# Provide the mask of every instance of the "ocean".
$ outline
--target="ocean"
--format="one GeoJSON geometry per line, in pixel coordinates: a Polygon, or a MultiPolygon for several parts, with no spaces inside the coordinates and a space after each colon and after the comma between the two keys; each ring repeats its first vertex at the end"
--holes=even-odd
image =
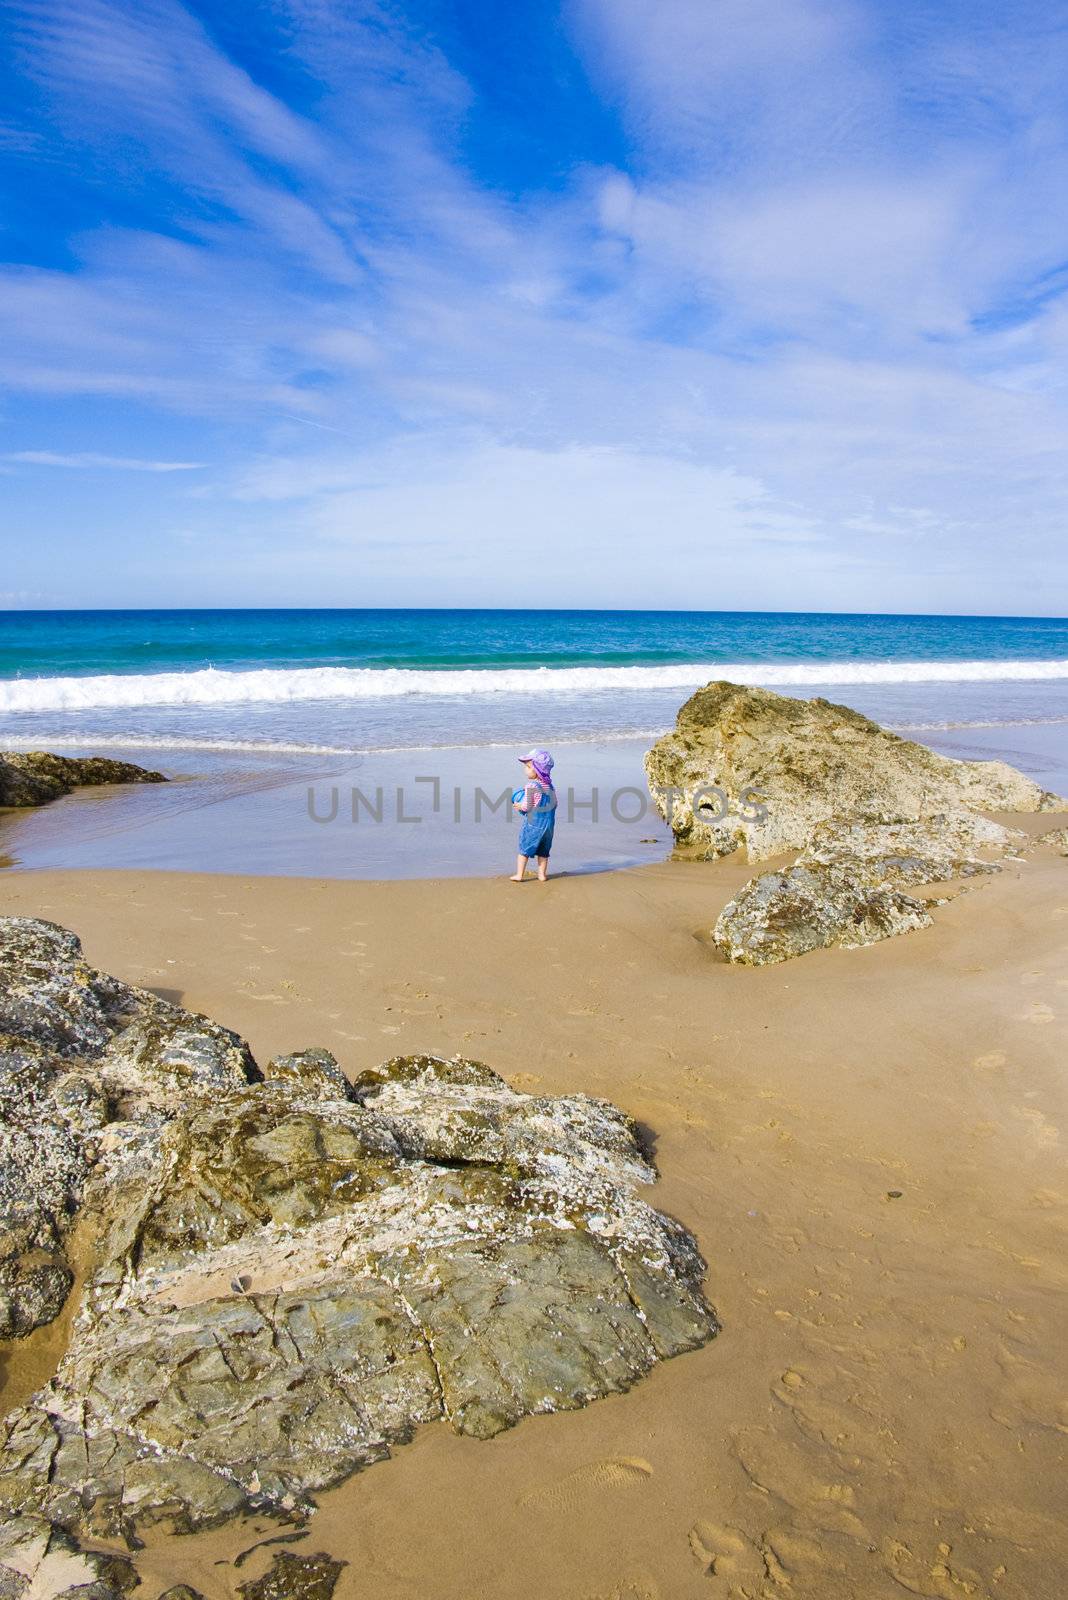
{"type": "MultiPolygon", "coordinates": [[[[2,827],[0,849],[22,865],[131,865],[352,876],[428,875],[488,870],[508,848],[501,822],[480,830],[440,793],[513,779],[515,749],[539,743],[566,752],[560,768],[588,787],[641,787],[641,754],[695,688],[717,676],[800,695],[825,694],[956,755],[1004,755],[1055,789],[1068,787],[1068,619],[699,612],[320,610],[0,612],[0,748],[127,753],[182,780],[166,790],[133,790],[102,805],[85,793],[2,827]],[[344,828],[321,821],[338,787],[338,815],[350,815],[352,787],[390,794],[377,823],[371,807],[344,828]],[[395,817],[397,789],[410,790],[401,818],[435,790],[441,803],[415,825],[395,817]]],[[[667,846],[663,828],[647,814],[623,825],[607,805],[592,817],[586,801],[561,836],[561,854],[573,871],[635,862],[667,846]]]]}

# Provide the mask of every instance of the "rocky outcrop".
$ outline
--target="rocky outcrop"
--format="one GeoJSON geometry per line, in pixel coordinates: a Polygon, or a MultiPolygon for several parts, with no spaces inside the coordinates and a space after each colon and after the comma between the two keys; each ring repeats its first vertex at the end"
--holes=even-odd
{"type": "MultiPolygon", "coordinates": [[[[483,1064],[425,1056],[388,1061],[350,1086],[327,1051],[306,1050],[258,1068],[236,1034],[88,968],[74,936],[45,922],[0,920],[0,984],[12,1066],[29,1086],[8,1137],[13,1176],[0,1195],[0,1214],[20,1220],[17,1260],[34,1225],[57,1266],[74,1217],[92,1242],[84,1290],[67,1349],[52,1383],[8,1417],[0,1430],[0,1506],[16,1516],[38,1511],[76,1537],[137,1539],[153,1523],[189,1531],[243,1512],[300,1512],[320,1489],[387,1455],[422,1422],[444,1417],[457,1431],[485,1438],[531,1413],[571,1408],[629,1386],[657,1361],[705,1343],[716,1327],[702,1294],[703,1265],[691,1236],[638,1195],[655,1177],[629,1119],[609,1103],[579,1095],[553,1099],[517,1093],[483,1064]],[[56,1173],[36,1167],[31,1149],[60,1127],[65,1151],[56,1173]]],[[[23,1322],[44,1317],[42,1291],[21,1297],[23,1322]]]]}
{"type": "Polygon", "coordinates": [[[129,763],[100,757],[70,758],[43,752],[0,752],[0,807],[23,807],[40,805],[66,794],[76,787],[131,783],[155,783],[167,781],[163,774],[129,763]]]}
{"type": "Polygon", "coordinates": [[[19,1337],[54,1319],[64,1304],[73,1276],[65,1250],[89,1177],[105,1155],[152,1134],[194,1094],[246,1084],[260,1076],[245,1043],[227,1029],[90,969],[75,935],[51,923],[25,918],[0,918],[0,1337],[19,1337]]]}
{"type": "Polygon", "coordinates": [[[725,682],[713,682],[692,696],[678,712],[676,727],[657,742],[646,756],[646,773],[655,803],[673,830],[676,856],[708,860],[743,848],[753,863],[805,846],[819,825],[832,818],[926,818],[941,813],[981,810],[1033,812],[1067,808],[1068,804],[1002,761],[958,762],[893,734],[857,712],[822,699],[800,700],[725,682]]]}
{"type": "Polygon", "coordinates": [[[731,962],[762,966],[831,945],[854,948],[931,925],[927,903],[905,892],[904,886],[938,883],[1000,871],[1000,861],[977,856],[978,849],[1002,856],[1018,847],[1025,835],[979,816],[960,812],[919,819],[828,821],[817,826],[794,865],[783,871],[762,874],[749,881],[725,907],[713,930],[713,942],[731,962]]]}

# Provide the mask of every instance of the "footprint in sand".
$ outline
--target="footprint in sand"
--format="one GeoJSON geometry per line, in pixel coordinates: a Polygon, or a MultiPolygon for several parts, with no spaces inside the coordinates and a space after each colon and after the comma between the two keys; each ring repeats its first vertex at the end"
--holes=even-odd
{"type": "Polygon", "coordinates": [[[1041,1145],[1050,1146],[1057,1144],[1060,1138],[1060,1129],[1048,1120],[1040,1109],[1034,1107],[1012,1106],[1013,1115],[1028,1125],[1035,1140],[1041,1145]]]}
{"type": "Polygon", "coordinates": [[[1047,1024],[1055,1020],[1055,1013],[1049,1005],[1043,1002],[1034,1002],[1028,1010],[1018,1014],[1016,1020],[1037,1024],[1047,1024]]]}
{"type": "Polygon", "coordinates": [[[982,1071],[995,1071],[1006,1065],[1007,1057],[1003,1051],[994,1051],[974,1057],[972,1065],[976,1069],[982,1071]]]}
{"type": "Polygon", "coordinates": [[[949,1564],[950,1546],[943,1543],[939,1545],[933,1559],[919,1555],[904,1541],[893,1537],[887,1537],[882,1541],[880,1552],[886,1567],[896,1583],[903,1589],[926,1600],[961,1600],[961,1596],[971,1596],[975,1600],[987,1600],[990,1592],[978,1573],[971,1569],[949,1564]]]}
{"type": "Polygon", "coordinates": [[[700,1520],[690,1528],[688,1542],[692,1555],[706,1577],[743,1581],[765,1576],[765,1564],[759,1551],[739,1529],[707,1520],[700,1520]]]}
{"type": "Polygon", "coordinates": [[[1022,1355],[1017,1355],[1002,1343],[997,1352],[996,1359],[1005,1376],[989,1414],[997,1424],[1017,1432],[1025,1427],[1036,1427],[1068,1435],[1068,1402],[1055,1375],[1022,1355]]]}
{"type": "Polygon", "coordinates": [[[622,1579],[608,1590],[600,1590],[586,1595],[583,1600],[660,1600],[661,1591],[654,1581],[641,1576],[622,1579]]]}
{"type": "Polygon", "coordinates": [[[866,1539],[866,1527],[854,1510],[859,1495],[850,1477],[864,1464],[861,1456],[842,1456],[836,1447],[807,1440],[805,1448],[784,1438],[754,1430],[742,1430],[735,1442],[735,1452],[742,1468],[754,1488],[783,1502],[810,1528],[866,1539]]]}
{"type": "Polygon", "coordinates": [[[555,1483],[532,1491],[521,1498],[519,1505],[557,1510],[570,1510],[590,1491],[625,1489],[640,1486],[652,1477],[653,1469],[648,1461],[635,1457],[610,1457],[577,1468],[555,1483]]]}
{"type": "Polygon", "coordinates": [[[527,1072],[512,1072],[509,1077],[513,1086],[524,1092],[531,1092],[544,1081],[541,1076],[527,1072]]]}

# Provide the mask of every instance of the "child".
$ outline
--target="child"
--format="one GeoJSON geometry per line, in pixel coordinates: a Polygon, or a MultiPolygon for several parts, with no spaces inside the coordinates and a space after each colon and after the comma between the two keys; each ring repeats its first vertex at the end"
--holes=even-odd
{"type": "Polygon", "coordinates": [[[513,798],[513,807],[524,817],[518,843],[517,870],[510,881],[524,882],[528,857],[537,858],[537,875],[539,883],[547,881],[549,856],[552,845],[557,801],[550,774],[555,762],[547,750],[536,748],[519,758],[524,768],[528,783],[513,798]]]}

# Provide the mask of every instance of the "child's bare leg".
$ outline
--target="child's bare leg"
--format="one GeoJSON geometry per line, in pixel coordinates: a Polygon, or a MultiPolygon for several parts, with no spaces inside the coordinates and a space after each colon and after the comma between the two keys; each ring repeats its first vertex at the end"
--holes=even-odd
{"type": "Polygon", "coordinates": [[[537,857],[537,873],[538,881],[545,882],[548,876],[549,858],[546,856],[537,857]]]}
{"type": "Polygon", "coordinates": [[[524,855],[520,854],[517,858],[517,869],[510,881],[517,882],[521,882],[524,880],[528,858],[524,855]]]}

